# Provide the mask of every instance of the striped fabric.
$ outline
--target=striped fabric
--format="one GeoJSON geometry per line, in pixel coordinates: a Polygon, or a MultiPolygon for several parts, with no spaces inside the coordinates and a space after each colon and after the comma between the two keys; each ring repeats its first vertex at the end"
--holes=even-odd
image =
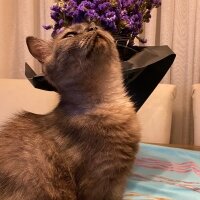
{"type": "Polygon", "coordinates": [[[138,153],[132,175],[129,180],[126,192],[124,196],[124,200],[190,200],[200,200],[200,152],[157,146],[153,145],[141,144],[139,153],[138,153]]]}

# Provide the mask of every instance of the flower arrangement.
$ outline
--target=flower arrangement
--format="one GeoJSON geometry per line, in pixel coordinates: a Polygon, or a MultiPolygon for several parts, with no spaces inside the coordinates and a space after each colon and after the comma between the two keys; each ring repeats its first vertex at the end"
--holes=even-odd
{"type": "Polygon", "coordinates": [[[94,22],[109,31],[115,36],[119,36],[129,38],[132,43],[134,43],[134,39],[136,38],[145,43],[147,41],[139,38],[138,35],[143,32],[143,23],[149,22],[151,17],[151,12],[153,8],[158,8],[161,4],[161,0],[57,0],[55,4],[51,8],[51,18],[55,21],[55,25],[48,25],[42,26],[46,29],[53,29],[52,36],[54,36],[61,31],[62,31],[63,27],[66,27],[75,23],[86,22],[94,22]]]}
{"type": "MultiPolygon", "coordinates": [[[[146,42],[137,36],[143,32],[143,24],[150,21],[152,9],[157,8],[161,5],[161,0],[54,0],[55,4],[51,6],[51,18],[56,22],[52,25],[48,25],[42,26],[46,29],[53,29],[52,35],[53,37],[57,34],[62,31],[64,27],[67,27],[75,23],[86,22],[94,22],[98,25],[103,26],[105,30],[110,31],[116,41],[116,46],[118,50],[122,66],[124,82],[127,92],[131,99],[134,103],[136,110],[139,110],[140,108],[164,76],[172,64],[175,58],[174,52],[167,46],[138,46],[134,45],[135,38],[142,42],[146,42]]],[[[38,75],[26,65],[26,75],[32,84],[37,88],[50,91],[57,91],[46,79],[45,76],[38,75]]]]}

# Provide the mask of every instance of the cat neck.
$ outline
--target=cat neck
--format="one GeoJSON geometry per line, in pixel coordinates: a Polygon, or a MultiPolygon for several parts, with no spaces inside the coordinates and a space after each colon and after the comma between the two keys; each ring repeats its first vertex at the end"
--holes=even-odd
{"type": "Polygon", "coordinates": [[[102,76],[102,78],[97,78],[93,80],[82,80],[78,82],[75,82],[69,86],[67,86],[61,91],[60,92],[60,102],[58,106],[58,108],[65,112],[67,114],[73,115],[86,113],[101,105],[109,104],[112,105],[125,101],[129,101],[129,98],[126,97],[126,92],[123,85],[123,81],[121,75],[122,74],[115,75],[113,74],[109,77],[102,76]]]}

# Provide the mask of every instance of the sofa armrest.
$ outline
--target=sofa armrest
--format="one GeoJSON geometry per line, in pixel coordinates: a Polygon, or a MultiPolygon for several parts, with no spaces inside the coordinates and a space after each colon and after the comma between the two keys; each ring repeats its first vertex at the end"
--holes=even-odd
{"type": "Polygon", "coordinates": [[[142,142],[155,143],[159,143],[168,144],[170,141],[171,127],[173,108],[173,104],[176,94],[176,87],[175,85],[163,84],[159,84],[157,87],[138,112],[138,115],[140,120],[142,131],[142,142]]]}

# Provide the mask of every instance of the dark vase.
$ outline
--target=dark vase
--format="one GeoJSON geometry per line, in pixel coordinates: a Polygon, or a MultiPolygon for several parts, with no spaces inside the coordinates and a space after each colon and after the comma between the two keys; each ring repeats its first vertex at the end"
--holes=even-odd
{"type": "Polygon", "coordinates": [[[167,46],[153,46],[149,47],[139,46],[129,46],[122,42],[117,44],[117,46],[122,64],[124,79],[124,83],[131,98],[135,105],[137,111],[144,103],[159,83],[167,72],[173,63],[176,56],[172,50],[167,46]]]}

